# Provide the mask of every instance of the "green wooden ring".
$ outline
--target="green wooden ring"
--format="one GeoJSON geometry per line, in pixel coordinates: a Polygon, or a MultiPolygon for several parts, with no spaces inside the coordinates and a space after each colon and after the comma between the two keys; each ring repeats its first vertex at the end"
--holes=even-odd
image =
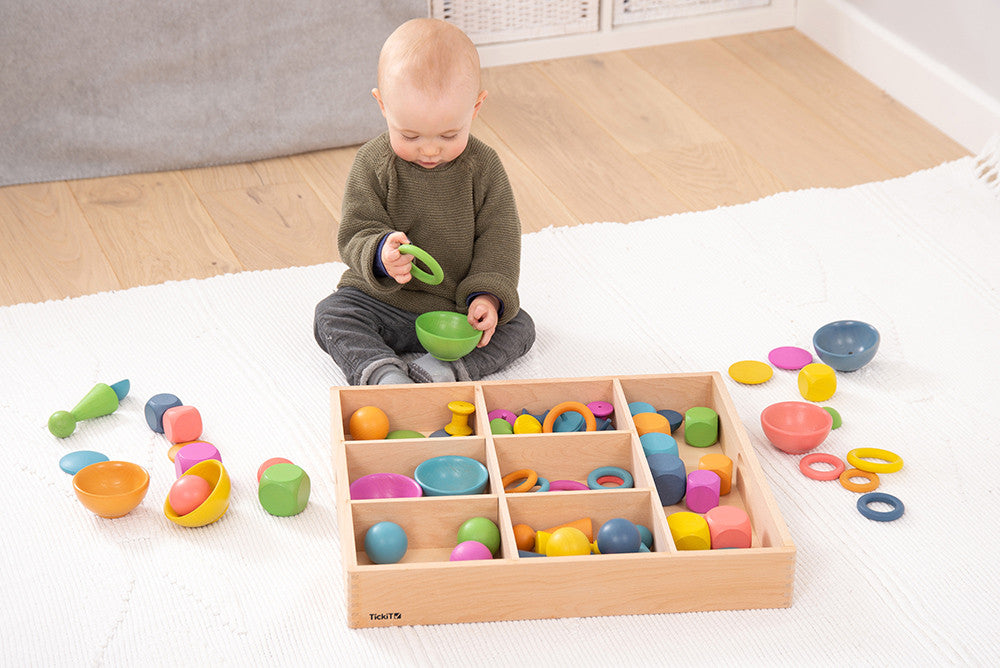
{"type": "Polygon", "coordinates": [[[439,263],[428,253],[417,246],[410,244],[401,244],[398,249],[400,253],[412,255],[426,265],[430,271],[429,274],[412,263],[410,272],[413,277],[429,285],[438,285],[443,281],[444,275],[443,271],[439,263]]]}

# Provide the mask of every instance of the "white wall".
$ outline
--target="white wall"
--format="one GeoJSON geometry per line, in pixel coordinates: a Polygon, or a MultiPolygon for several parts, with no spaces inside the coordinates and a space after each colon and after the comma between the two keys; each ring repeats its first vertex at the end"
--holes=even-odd
{"type": "Polygon", "coordinates": [[[982,89],[993,98],[1000,99],[1000,0],[953,0],[949,3],[938,0],[846,0],[861,12],[915,46],[982,89]]]}
{"type": "Polygon", "coordinates": [[[815,0],[798,0],[795,26],[900,101],[918,113],[971,151],[978,152],[993,134],[1000,133],[1000,0],[815,0]]]}

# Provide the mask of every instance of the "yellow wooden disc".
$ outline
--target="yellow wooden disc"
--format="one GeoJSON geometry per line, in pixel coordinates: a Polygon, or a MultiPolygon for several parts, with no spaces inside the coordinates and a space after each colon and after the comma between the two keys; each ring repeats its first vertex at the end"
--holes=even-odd
{"type": "Polygon", "coordinates": [[[728,371],[730,375],[735,381],[746,384],[760,384],[770,379],[773,374],[773,370],[771,366],[763,362],[755,360],[743,360],[735,363],[730,366],[728,371]]]}

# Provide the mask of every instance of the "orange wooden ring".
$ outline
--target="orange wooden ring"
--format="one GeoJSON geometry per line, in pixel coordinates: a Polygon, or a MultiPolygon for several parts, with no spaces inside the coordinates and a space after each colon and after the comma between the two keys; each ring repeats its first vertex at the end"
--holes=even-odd
{"type": "Polygon", "coordinates": [[[592,411],[585,405],[579,402],[573,401],[568,401],[559,404],[550,410],[546,416],[542,428],[543,433],[552,433],[554,423],[557,417],[568,411],[575,411],[580,413],[585,419],[587,431],[596,431],[596,421],[592,411]]]}
{"type": "Polygon", "coordinates": [[[863,471],[857,468],[853,468],[844,471],[839,477],[840,484],[846,489],[856,492],[869,492],[878,488],[880,484],[879,476],[873,472],[863,471]],[[859,477],[869,479],[868,483],[861,484],[855,483],[850,479],[855,477],[859,477]]]}
{"type": "Polygon", "coordinates": [[[502,482],[505,492],[510,493],[520,493],[527,492],[533,488],[537,482],[538,478],[536,471],[528,469],[522,469],[513,472],[503,477],[502,482]],[[506,489],[511,483],[523,479],[524,482],[511,490],[506,489]]]}

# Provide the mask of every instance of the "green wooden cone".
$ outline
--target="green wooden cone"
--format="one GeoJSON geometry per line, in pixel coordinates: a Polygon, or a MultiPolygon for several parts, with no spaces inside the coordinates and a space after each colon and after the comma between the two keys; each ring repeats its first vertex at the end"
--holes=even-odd
{"type": "Polygon", "coordinates": [[[74,408],[71,412],[78,421],[93,418],[110,414],[118,408],[119,402],[116,392],[108,385],[104,383],[97,383],[74,408]]]}

